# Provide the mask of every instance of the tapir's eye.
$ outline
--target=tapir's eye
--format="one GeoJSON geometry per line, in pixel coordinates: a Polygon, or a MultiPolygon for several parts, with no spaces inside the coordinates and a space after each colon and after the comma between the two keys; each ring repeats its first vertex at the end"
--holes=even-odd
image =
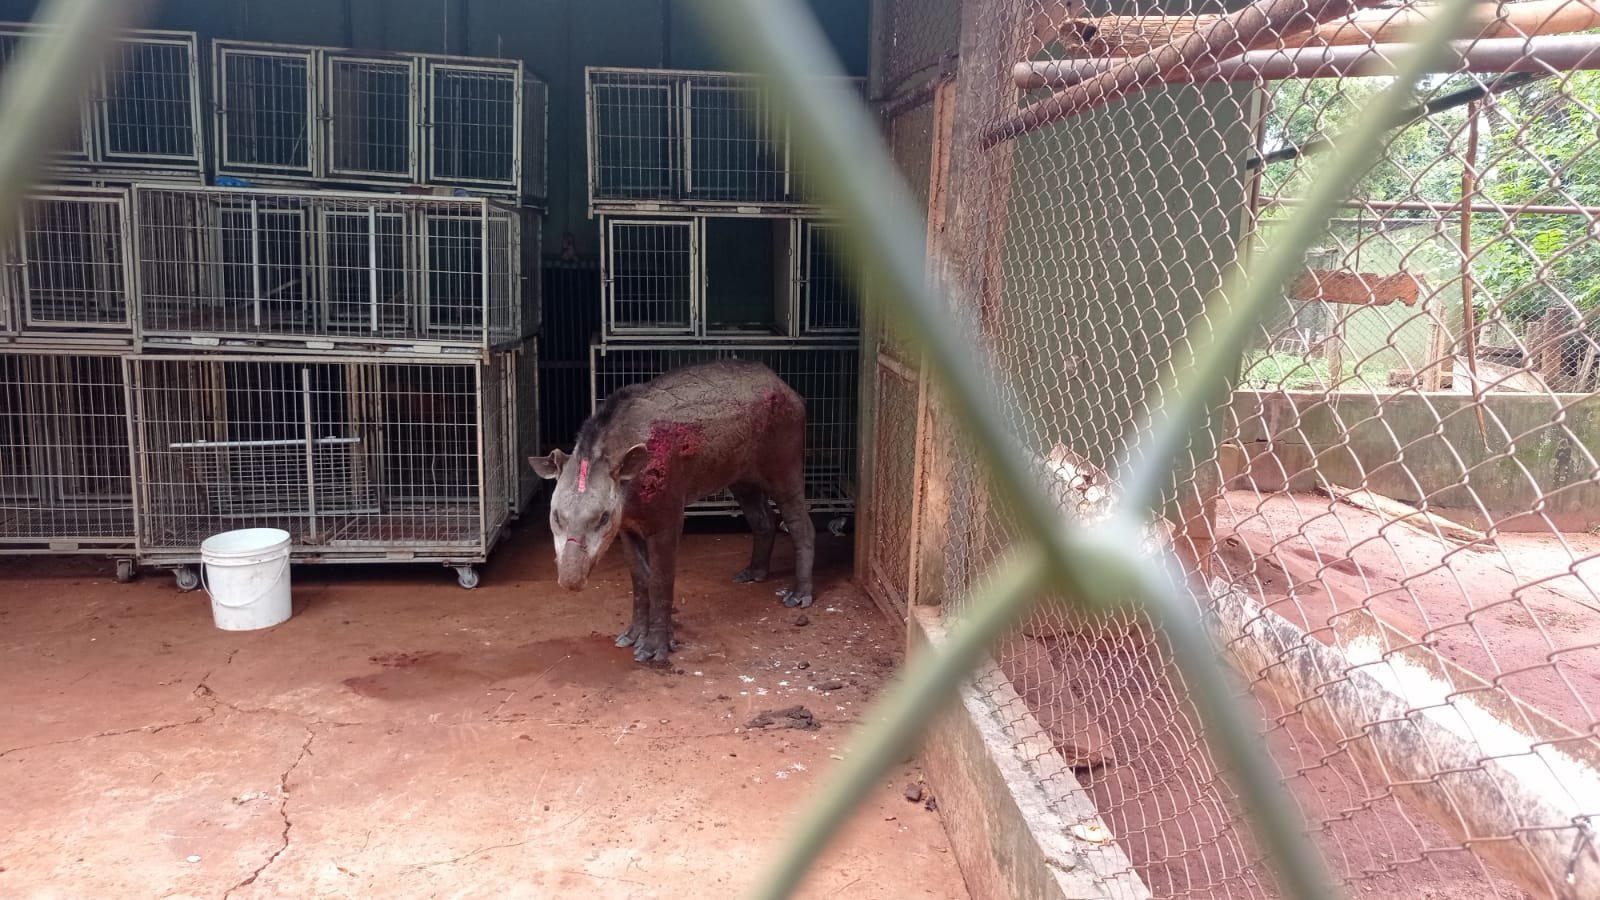
{"type": "Polygon", "coordinates": [[[600,527],[606,526],[609,522],[611,517],[609,511],[602,513],[599,520],[600,527]]]}
{"type": "Polygon", "coordinates": [[[562,518],[560,513],[557,511],[552,513],[553,518],[554,522],[557,527],[561,527],[563,523],[562,522],[562,518]]]}

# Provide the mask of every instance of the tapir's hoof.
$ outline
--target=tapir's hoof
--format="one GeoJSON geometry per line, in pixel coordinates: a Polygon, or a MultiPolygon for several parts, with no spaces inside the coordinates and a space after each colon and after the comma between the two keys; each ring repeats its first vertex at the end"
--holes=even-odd
{"type": "Polygon", "coordinates": [[[645,629],[642,625],[634,624],[618,635],[615,641],[615,646],[623,648],[635,645],[644,635],[645,629]]]}
{"type": "Polygon", "coordinates": [[[786,607],[791,608],[808,608],[813,605],[814,599],[810,593],[803,594],[792,591],[787,591],[783,596],[783,602],[786,607]]]}
{"type": "Polygon", "coordinates": [[[764,568],[747,567],[735,575],[733,579],[734,583],[741,584],[758,583],[766,580],[768,576],[768,570],[764,568]]]}
{"type": "Polygon", "coordinates": [[[634,657],[636,662],[649,665],[662,665],[668,662],[671,651],[677,649],[678,641],[665,641],[645,635],[639,641],[635,647],[634,657]]]}

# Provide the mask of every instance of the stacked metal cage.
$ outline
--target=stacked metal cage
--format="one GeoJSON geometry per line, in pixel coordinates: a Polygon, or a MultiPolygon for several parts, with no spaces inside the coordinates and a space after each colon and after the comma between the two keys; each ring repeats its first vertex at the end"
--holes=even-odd
{"type": "Polygon", "coordinates": [[[486,199],[324,191],[141,185],[134,188],[140,335],[145,347],[208,345],[263,346],[338,350],[419,347],[442,352],[480,352],[515,342],[524,333],[519,302],[521,222],[516,209],[486,199]]]}
{"type": "MultiPolygon", "coordinates": [[[[80,113],[79,124],[52,160],[51,177],[65,183],[125,184],[129,179],[197,181],[203,176],[204,146],[196,34],[190,32],[139,30],[119,35],[114,53],[94,80],[80,113]]],[[[42,29],[26,23],[0,23],[0,72],[8,64],[23,41],[42,29]]]]}
{"type": "Polygon", "coordinates": [[[394,186],[427,185],[541,200],[546,196],[544,149],[546,90],[541,82],[525,77],[521,61],[217,40],[213,46],[216,143],[214,160],[217,173],[260,182],[394,186]]]}
{"type": "Polygon", "coordinates": [[[119,189],[57,186],[35,190],[24,201],[14,240],[0,250],[4,268],[0,275],[0,553],[97,554],[117,558],[119,578],[131,576],[136,536],[125,386],[120,358],[133,348],[132,273],[127,191],[119,189]]]}
{"type": "MultiPolygon", "coordinates": [[[[545,89],[516,62],[215,42],[211,80],[201,81],[193,34],[134,32],[85,108],[80,138],[52,164],[62,183],[33,191],[0,271],[0,552],[81,552],[113,555],[123,578],[139,563],[175,569],[180,587],[193,588],[203,539],[242,526],[288,530],[297,562],[424,561],[451,565],[466,588],[513,516],[528,508],[535,485],[520,457],[538,447],[536,331],[540,322],[539,279],[523,279],[523,248],[540,246],[545,89]],[[205,83],[216,111],[214,156],[204,153],[199,111],[205,83]],[[204,184],[209,158],[218,184],[204,184]]],[[[0,25],[0,64],[28,29],[0,25]]]]}
{"type": "MultiPolygon", "coordinates": [[[[587,72],[589,207],[601,230],[601,331],[590,349],[591,396],[596,406],[617,389],[699,360],[739,357],[763,361],[808,400],[806,463],[807,498],[813,512],[846,512],[852,509],[856,455],[859,305],[834,241],[835,228],[805,195],[803,174],[792,165],[786,116],[761,78],[744,74],[702,71],[589,68],[587,72]]],[[[726,493],[695,504],[690,513],[738,514],[738,504],[726,493]]]]}

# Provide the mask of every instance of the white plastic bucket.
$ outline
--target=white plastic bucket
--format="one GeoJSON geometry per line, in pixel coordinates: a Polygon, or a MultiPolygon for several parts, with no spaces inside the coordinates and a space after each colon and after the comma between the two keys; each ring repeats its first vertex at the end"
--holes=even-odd
{"type": "Polygon", "coordinates": [[[207,539],[201,544],[202,584],[210,597],[215,625],[221,630],[240,631],[268,628],[286,620],[291,616],[290,535],[284,530],[271,528],[253,528],[223,532],[207,539]]]}

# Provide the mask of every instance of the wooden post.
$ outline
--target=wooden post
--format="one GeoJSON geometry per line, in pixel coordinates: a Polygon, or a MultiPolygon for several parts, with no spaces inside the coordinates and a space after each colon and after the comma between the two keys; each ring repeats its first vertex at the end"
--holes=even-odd
{"type": "Polygon", "coordinates": [[[1480,105],[1476,101],[1467,105],[1467,143],[1463,161],[1461,190],[1459,239],[1463,312],[1463,332],[1467,366],[1471,377],[1476,417],[1481,437],[1487,442],[1487,431],[1484,412],[1481,382],[1478,376],[1476,346],[1477,326],[1473,302],[1474,284],[1471,268],[1472,251],[1471,236],[1473,201],[1476,191],[1476,161],[1478,142],[1480,105]]]}
{"type": "Polygon", "coordinates": [[[1346,317],[1340,317],[1335,320],[1333,327],[1333,332],[1323,343],[1324,355],[1328,362],[1329,370],[1329,388],[1336,388],[1343,380],[1343,368],[1345,353],[1345,341],[1344,336],[1346,317]]]}
{"type": "Polygon", "coordinates": [[[1452,382],[1453,359],[1452,342],[1450,337],[1443,296],[1429,295],[1423,303],[1430,316],[1431,334],[1429,354],[1430,364],[1423,368],[1420,388],[1424,391],[1439,391],[1450,387],[1452,382]]]}
{"type": "Polygon", "coordinates": [[[1563,351],[1564,337],[1568,330],[1565,307],[1552,306],[1544,313],[1530,332],[1528,339],[1529,358],[1525,366],[1537,374],[1548,390],[1560,391],[1565,389],[1564,355],[1563,351]]]}
{"type": "MultiPolygon", "coordinates": [[[[948,438],[948,429],[934,429],[927,358],[923,355],[918,364],[915,452],[907,598],[907,608],[940,601],[943,595],[943,573],[929,572],[927,583],[933,590],[925,591],[923,573],[926,566],[942,564],[948,529],[948,507],[943,458],[948,456],[950,447],[934,437],[948,438]]],[[[941,260],[945,259],[944,238],[948,214],[951,147],[955,115],[956,83],[953,77],[942,82],[934,95],[934,125],[930,159],[930,181],[927,220],[927,277],[931,280],[941,279],[941,260]]]]}

